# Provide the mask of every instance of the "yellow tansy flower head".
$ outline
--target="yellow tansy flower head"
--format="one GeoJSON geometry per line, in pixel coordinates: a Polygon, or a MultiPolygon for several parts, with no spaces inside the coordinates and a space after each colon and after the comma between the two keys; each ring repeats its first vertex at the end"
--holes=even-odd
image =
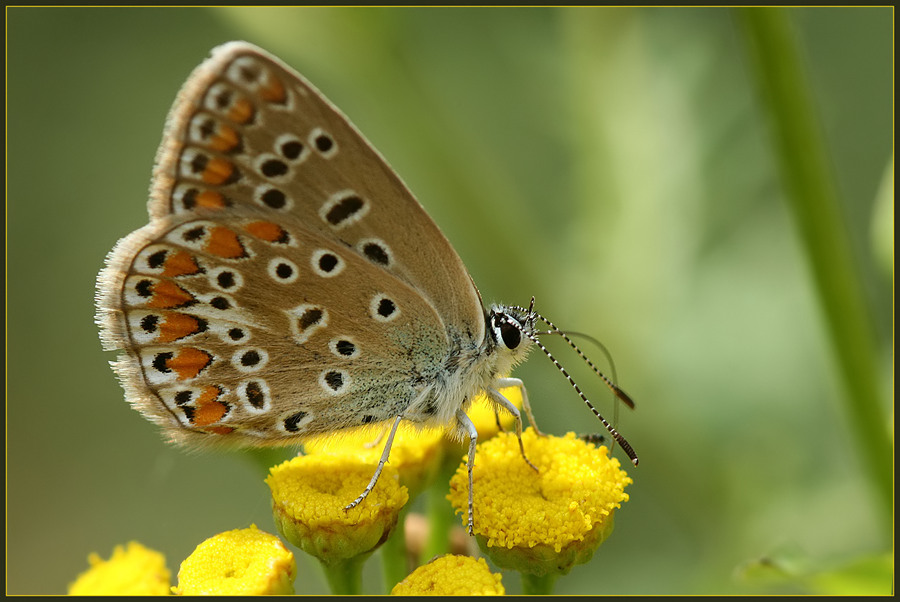
{"type": "MultiPolygon", "coordinates": [[[[614,510],[629,499],[623,488],[633,482],[621,468],[617,459],[609,457],[606,447],[593,447],[569,432],[565,437],[537,436],[530,427],[523,434],[524,447],[529,459],[540,470],[536,473],[522,458],[517,439],[513,433],[504,433],[478,446],[474,473],[474,525],[476,538],[483,551],[499,566],[537,575],[566,574],[573,565],[588,561],[596,548],[612,531],[614,510]]],[[[450,500],[457,512],[466,517],[468,493],[468,478],[464,462],[451,480],[450,500]]]]}
{"type": "Polygon", "coordinates": [[[372,552],[385,541],[397,522],[399,512],[409,499],[406,487],[400,485],[398,471],[389,465],[385,466],[375,487],[362,503],[346,511],[345,506],[357,498],[363,491],[373,475],[375,466],[352,457],[314,454],[296,457],[270,469],[270,474],[266,481],[271,490],[275,522],[287,540],[327,564],[339,562],[372,552]]]}
{"type": "MultiPolygon", "coordinates": [[[[410,497],[413,498],[432,482],[441,463],[443,452],[442,444],[444,433],[443,429],[421,429],[402,421],[392,443],[388,464],[398,470],[401,484],[407,487],[410,497]]],[[[311,454],[348,455],[375,466],[381,457],[387,433],[379,440],[378,433],[369,428],[361,428],[313,439],[304,443],[304,450],[311,454]]]]}
{"type": "Polygon", "coordinates": [[[469,556],[455,555],[446,555],[437,558],[417,569],[392,589],[391,595],[465,596],[478,595],[505,595],[505,590],[501,582],[501,575],[492,573],[483,558],[476,559],[469,556]]]}
{"type": "Polygon", "coordinates": [[[260,530],[254,524],[248,528],[233,530],[216,535],[202,542],[187,559],[182,562],[178,576],[179,584],[172,592],[183,595],[276,595],[293,594],[293,584],[296,574],[296,569],[293,555],[278,537],[260,530]]]}
{"type": "Polygon", "coordinates": [[[79,576],[69,587],[69,595],[117,595],[121,596],[140,595],[169,595],[171,574],[165,565],[165,557],[160,553],[147,548],[136,542],[129,542],[126,547],[116,546],[109,561],[105,561],[93,552],[89,557],[90,569],[79,576]]]}

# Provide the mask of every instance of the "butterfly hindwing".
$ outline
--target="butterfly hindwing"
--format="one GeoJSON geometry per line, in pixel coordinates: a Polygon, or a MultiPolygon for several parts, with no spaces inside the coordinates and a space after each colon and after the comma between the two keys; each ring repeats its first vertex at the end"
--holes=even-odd
{"type": "Polygon", "coordinates": [[[240,444],[276,444],[311,434],[395,418],[418,394],[442,367],[449,347],[445,332],[432,307],[408,285],[348,247],[309,230],[265,221],[265,213],[250,206],[232,209],[226,219],[209,220],[190,215],[162,218],[122,240],[112,255],[103,288],[113,291],[102,298],[107,347],[126,349],[116,368],[135,406],[169,428],[172,438],[212,444],[226,438],[240,444]]]}

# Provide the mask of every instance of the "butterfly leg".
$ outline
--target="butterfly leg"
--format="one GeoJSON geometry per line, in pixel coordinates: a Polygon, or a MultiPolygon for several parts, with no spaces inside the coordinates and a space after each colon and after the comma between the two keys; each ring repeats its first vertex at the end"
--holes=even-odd
{"type": "Polygon", "coordinates": [[[544,434],[538,427],[531,408],[526,389],[522,380],[517,378],[500,378],[495,381],[496,388],[513,387],[518,387],[521,393],[523,401],[523,408],[532,427],[539,436],[544,436],[544,434]]]}
{"type": "Polygon", "coordinates": [[[376,438],[371,441],[365,443],[364,446],[366,449],[370,449],[374,447],[380,443],[384,438],[389,429],[390,428],[386,427],[381,429],[376,438]]]}
{"type": "MultiPolygon", "coordinates": [[[[521,436],[522,430],[522,423],[521,414],[518,408],[498,391],[489,387],[486,391],[489,397],[495,402],[511,413],[515,416],[516,433],[522,457],[531,468],[538,472],[538,468],[527,458],[521,436]]],[[[526,398],[523,395],[523,400],[526,398]]]]}
{"type": "Polygon", "coordinates": [[[498,432],[505,432],[505,429],[502,424],[501,421],[499,414],[499,410],[495,407],[494,408],[494,412],[496,425],[498,429],[498,432]]]}
{"type": "Polygon", "coordinates": [[[477,430],[467,415],[461,410],[457,410],[456,414],[458,425],[467,435],[469,439],[469,448],[467,458],[468,484],[468,504],[467,531],[470,536],[474,535],[473,502],[473,472],[478,434],[477,430]]]}
{"type": "Polygon", "coordinates": [[[369,483],[359,497],[346,506],[343,510],[348,510],[353,508],[363,501],[375,486],[386,462],[388,461],[393,440],[397,429],[403,416],[398,415],[390,429],[384,449],[373,476],[369,483]]]}

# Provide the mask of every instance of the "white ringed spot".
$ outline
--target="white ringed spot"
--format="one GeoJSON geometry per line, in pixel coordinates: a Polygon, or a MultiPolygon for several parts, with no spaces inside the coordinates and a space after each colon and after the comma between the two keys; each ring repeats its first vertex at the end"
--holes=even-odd
{"type": "Polygon", "coordinates": [[[319,209],[319,216],[334,229],[340,229],[356,223],[364,217],[370,209],[370,202],[351,190],[344,190],[331,195],[319,209]]]}
{"type": "Polygon", "coordinates": [[[268,412],[271,407],[271,393],[268,385],[264,379],[250,379],[252,380],[242,381],[237,388],[237,393],[238,397],[248,412],[256,414],[262,414],[268,412]]]}
{"type": "Polygon", "coordinates": [[[345,336],[340,336],[329,341],[329,348],[334,355],[343,359],[354,359],[360,355],[359,345],[351,337],[345,336]]]}
{"type": "Polygon", "coordinates": [[[254,201],[259,205],[268,209],[273,209],[279,211],[290,211],[293,207],[293,200],[282,190],[269,184],[258,186],[254,189],[253,196],[254,201]]]}
{"type": "Polygon", "coordinates": [[[240,372],[245,373],[249,373],[254,372],[264,367],[267,363],[269,358],[267,353],[264,349],[256,348],[242,348],[233,353],[231,360],[231,365],[240,372]]]}
{"type": "Polygon", "coordinates": [[[299,276],[299,267],[292,261],[283,257],[278,257],[269,261],[267,268],[268,275],[275,281],[281,284],[290,284],[296,281],[299,276]]]}
{"type": "Polygon", "coordinates": [[[313,129],[309,135],[308,141],[310,146],[316,150],[323,158],[329,159],[338,153],[338,146],[333,137],[321,128],[318,127],[313,129]]]}
{"type": "Polygon", "coordinates": [[[314,272],[321,277],[330,278],[336,276],[342,272],[346,264],[338,255],[330,251],[322,249],[315,250],[311,257],[311,265],[314,272]]]}
{"type": "Polygon", "coordinates": [[[215,288],[222,291],[235,291],[241,288],[244,283],[243,277],[240,272],[230,267],[220,267],[208,271],[210,285],[215,288]]]}
{"type": "Polygon", "coordinates": [[[328,369],[319,374],[319,383],[325,392],[331,395],[339,395],[345,392],[349,388],[351,380],[349,374],[346,370],[336,369],[328,369]]]}
{"type": "Polygon", "coordinates": [[[388,268],[392,267],[394,261],[392,252],[389,247],[383,240],[375,238],[367,238],[359,241],[356,245],[358,251],[371,262],[382,267],[388,268]]]}
{"type": "Polygon", "coordinates": [[[292,176],[292,171],[290,166],[282,157],[269,153],[263,153],[255,161],[254,167],[258,173],[270,181],[278,183],[283,183],[290,180],[292,176]]]}
{"type": "Polygon", "coordinates": [[[308,145],[292,134],[282,134],[276,138],[274,145],[274,149],[280,156],[294,164],[299,164],[306,160],[310,153],[308,145]]]}
{"type": "Polygon", "coordinates": [[[327,326],[329,317],[327,311],[324,307],[308,304],[304,304],[285,311],[288,316],[290,323],[290,327],[295,341],[301,344],[306,342],[314,332],[327,326]]]}
{"type": "Polygon", "coordinates": [[[284,415],[278,420],[277,425],[279,429],[289,435],[293,435],[305,431],[305,427],[315,418],[315,414],[309,411],[305,411],[301,410],[284,415]]]}
{"type": "Polygon", "coordinates": [[[370,316],[377,321],[384,323],[389,322],[397,318],[401,312],[396,302],[386,295],[379,293],[372,297],[369,309],[370,316]]]}

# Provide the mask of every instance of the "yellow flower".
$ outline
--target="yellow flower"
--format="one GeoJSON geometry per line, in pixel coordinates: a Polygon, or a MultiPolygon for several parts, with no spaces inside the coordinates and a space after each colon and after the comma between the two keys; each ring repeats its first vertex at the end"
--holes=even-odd
{"type": "MultiPolygon", "coordinates": [[[[401,484],[407,488],[412,499],[433,481],[442,460],[443,429],[421,429],[402,421],[395,435],[390,452],[388,464],[398,470],[401,484]]],[[[378,433],[369,428],[361,428],[342,432],[309,440],[304,443],[304,450],[310,454],[349,455],[375,466],[381,457],[388,432],[380,433],[384,436],[379,441],[378,433]]]]}
{"type": "Polygon", "coordinates": [[[396,524],[399,513],[408,500],[408,490],[400,484],[396,468],[386,465],[375,487],[364,501],[350,510],[343,509],[361,494],[374,473],[375,464],[362,462],[351,457],[314,454],[296,457],[270,469],[270,474],[266,481],[272,492],[273,513],[279,529],[288,541],[327,564],[336,563],[370,553],[384,542],[396,524]]]}
{"type": "Polygon", "coordinates": [[[501,575],[492,573],[483,558],[476,559],[469,556],[447,555],[436,558],[417,569],[392,589],[391,595],[469,596],[474,595],[505,595],[505,590],[501,582],[501,575]]]}
{"type": "MultiPolygon", "coordinates": [[[[530,427],[522,434],[526,453],[540,471],[536,472],[523,461],[515,433],[504,433],[478,446],[474,474],[474,525],[476,538],[483,551],[499,566],[535,575],[566,574],[573,565],[588,561],[596,548],[612,531],[614,510],[629,499],[623,488],[633,482],[620,467],[618,460],[609,457],[606,447],[593,447],[569,432],[565,437],[537,436],[530,427]]],[[[464,462],[451,480],[450,500],[457,512],[467,516],[468,478],[464,462]]]]}
{"type": "Polygon", "coordinates": [[[160,553],[147,548],[132,540],[126,547],[116,546],[109,561],[104,561],[95,552],[89,555],[90,568],[79,576],[69,587],[69,595],[117,595],[121,596],[140,595],[168,595],[170,588],[170,571],[166,568],[164,556],[160,553]]]}
{"type": "Polygon", "coordinates": [[[279,595],[292,594],[296,570],[293,554],[287,549],[278,537],[259,530],[254,524],[248,528],[232,530],[214,536],[201,543],[188,558],[182,562],[178,576],[179,584],[172,592],[183,595],[279,595]]]}

